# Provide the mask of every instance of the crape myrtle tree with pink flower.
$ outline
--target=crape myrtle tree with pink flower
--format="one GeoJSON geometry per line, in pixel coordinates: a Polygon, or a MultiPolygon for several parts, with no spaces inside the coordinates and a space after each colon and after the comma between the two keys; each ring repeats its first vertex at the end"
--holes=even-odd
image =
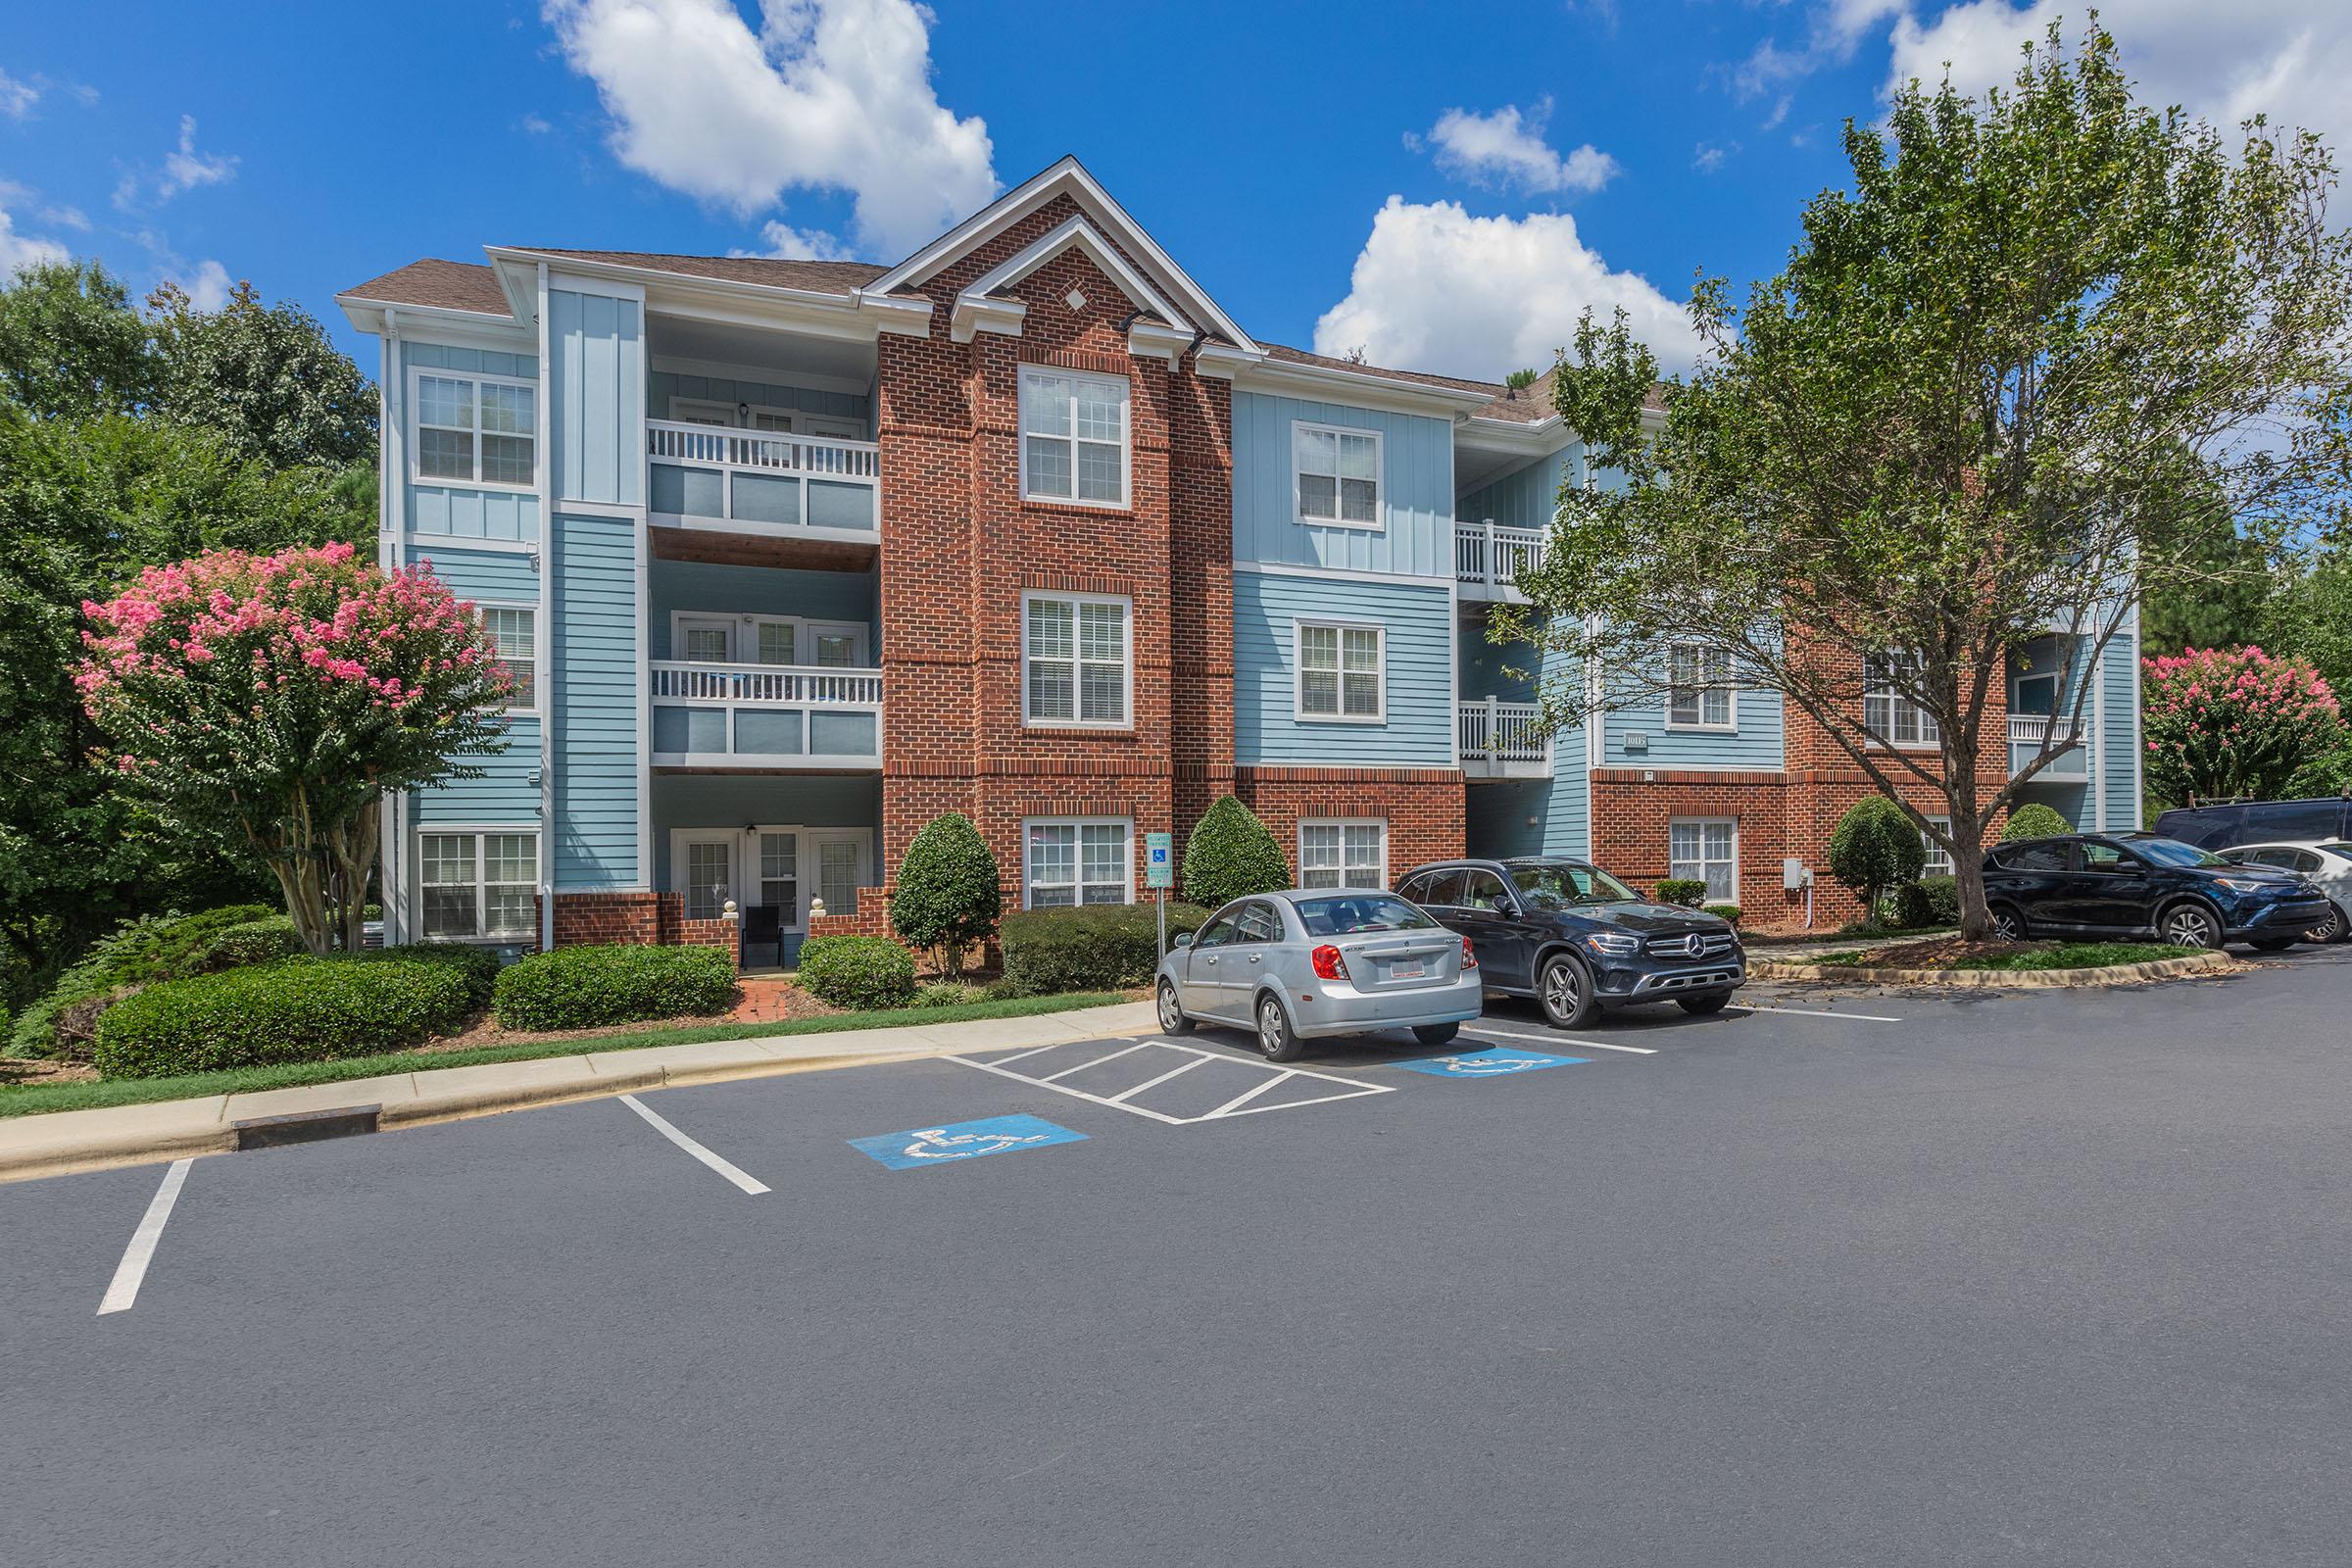
{"type": "Polygon", "coordinates": [[[2309,662],[2272,657],[2257,646],[2231,650],[2198,650],[2143,660],[2142,718],[2146,783],[2157,799],[2184,804],[2197,800],[2278,796],[2305,764],[2344,745],[2347,727],[2335,695],[2309,662]]]}
{"type": "Polygon", "coordinates": [[[363,911],[385,793],[481,775],[466,760],[498,749],[504,725],[498,715],[514,680],[474,612],[432,575],[429,563],[388,573],[337,543],[262,555],[226,550],[142,570],[136,582],[106,603],[85,603],[84,656],[74,677],[88,713],[106,737],[115,767],[178,830],[219,839],[231,853],[258,858],[275,875],[302,942],[314,955],[361,948],[363,911]]]}

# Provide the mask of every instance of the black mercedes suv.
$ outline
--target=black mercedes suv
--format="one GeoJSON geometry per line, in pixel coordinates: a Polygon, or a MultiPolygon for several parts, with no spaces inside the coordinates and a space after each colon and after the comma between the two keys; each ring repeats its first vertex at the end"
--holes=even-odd
{"type": "Polygon", "coordinates": [[[1416,867],[1397,881],[1396,892],[1470,941],[1490,989],[1537,999],[1555,1028],[1586,1028],[1606,1008],[1672,1001],[1693,1014],[1720,1011],[1744,979],[1743,951],[1730,923],[1704,911],[1652,902],[1592,864],[1551,858],[1451,860],[1416,867]]]}

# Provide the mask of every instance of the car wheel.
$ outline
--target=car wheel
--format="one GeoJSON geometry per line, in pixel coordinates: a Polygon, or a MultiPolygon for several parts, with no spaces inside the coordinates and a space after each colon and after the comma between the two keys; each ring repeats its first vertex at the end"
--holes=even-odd
{"type": "Polygon", "coordinates": [[[1555,955],[1543,965],[1539,981],[1539,999],[1548,1022],[1555,1028],[1574,1029],[1588,1027],[1597,1015],[1600,1005],[1593,994],[1589,974],[1577,959],[1567,955],[1555,955]]]}
{"type": "Polygon", "coordinates": [[[1729,994],[1719,994],[1714,996],[1677,999],[1678,1004],[1685,1012],[1694,1015],[1710,1015],[1722,1011],[1730,1001],[1729,994]]]}
{"type": "Polygon", "coordinates": [[[1295,1060],[1302,1054],[1303,1046],[1293,1030],[1282,1003],[1278,997],[1268,994],[1260,999],[1257,1009],[1257,1041],[1261,1053],[1268,1060],[1280,1062],[1295,1060]]]}
{"type": "Polygon", "coordinates": [[[1194,1022],[1182,1012],[1175,986],[1172,982],[1163,978],[1157,986],[1157,1016],[1160,1029],[1164,1034],[1179,1034],[1189,1032],[1194,1028],[1194,1022]]]}
{"type": "Polygon", "coordinates": [[[2322,923],[2310,929],[2304,939],[2316,944],[2327,944],[2341,940],[2345,935],[2348,921],[2342,908],[2331,904],[2328,916],[2322,923]]]}
{"type": "Polygon", "coordinates": [[[2249,944],[2254,950],[2264,953],[2274,953],[2282,952],[2294,946],[2299,939],[2292,937],[2266,938],[2253,941],[2249,944]]]}
{"type": "Polygon", "coordinates": [[[1415,1026],[1412,1031],[1416,1039],[1421,1045],[1434,1048],[1446,1045],[1453,1041],[1459,1033],[1460,1026],[1457,1021],[1433,1025],[1415,1026]]]}
{"type": "Polygon", "coordinates": [[[1993,906],[1988,912],[1988,932],[1994,940],[2002,942],[2020,942],[2028,939],[2029,929],[2021,913],[2009,906],[1993,906]]]}
{"type": "Polygon", "coordinates": [[[2211,950],[2221,947],[2222,932],[2216,916],[2199,904],[2187,903],[2176,906],[2164,913],[2159,924],[2159,934],[2162,941],[2170,945],[2211,950]]]}

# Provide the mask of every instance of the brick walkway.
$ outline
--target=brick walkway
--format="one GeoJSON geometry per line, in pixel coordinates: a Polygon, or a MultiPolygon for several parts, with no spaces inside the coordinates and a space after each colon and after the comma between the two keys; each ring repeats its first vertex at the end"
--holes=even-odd
{"type": "Polygon", "coordinates": [[[743,976],[738,980],[743,999],[727,1016],[730,1022],[763,1022],[782,1021],[794,1015],[788,1006],[788,999],[793,989],[790,983],[778,976],[743,976]]]}

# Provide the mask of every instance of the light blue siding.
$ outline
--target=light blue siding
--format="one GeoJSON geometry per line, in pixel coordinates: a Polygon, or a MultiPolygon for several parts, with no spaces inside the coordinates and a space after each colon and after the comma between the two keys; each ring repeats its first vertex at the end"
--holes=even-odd
{"type": "Polygon", "coordinates": [[[412,564],[430,564],[433,573],[461,599],[535,606],[539,596],[539,581],[527,556],[511,552],[468,550],[458,544],[420,545],[412,555],[412,564]]]}
{"type": "Polygon", "coordinates": [[[1759,771],[1778,771],[1784,766],[1784,720],[1782,697],[1778,692],[1742,688],[1734,693],[1735,731],[1673,729],[1667,728],[1667,699],[1643,695],[1635,706],[1611,710],[1603,718],[1601,766],[1759,771]],[[1636,751],[1630,742],[1639,735],[1646,749],[1636,751]]]}
{"type": "Polygon", "coordinates": [[[1504,702],[1529,703],[1538,700],[1536,671],[1541,667],[1541,654],[1524,641],[1498,645],[1489,641],[1487,621],[1477,616],[1464,616],[1458,631],[1459,695],[1466,701],[1493,697],[1504,702]]]}
{"type": "Polygon", "coordinates": [[[1585,767],[1584,733],[1581,729],[1561,732],[1554,740],[1556,777],[1550,780],[1513,780],[1470,784],[1467,790],[1467,850],[1471,855],[1490,857],[1551,855],[1583,858],[1590,856],[1589,775],[1585,767]]]}
{"type": "Polygon", "coordinates": [[[528,380],[536,380],[538,368],[536,355],[528,353],[506,352],[408,340],[402,342],[405,367],[480,374],[494,374],[528,380]]]}
{"type": "Polygon", "coordinates": [[[652,659],[672,659],[671,616],[676,612],[795,616],[832,621],[862,622],[868,627],[868,658],[879,658],[878,597],[874,573],[738,566],[656,560],[649,564],[650,628],[652,659]]]}
{"type": "Polygon", "coordinates": [[[635,588],[635,528],[626,520],[561,515],[555,519],[555,678],[548,683],[555,698],[558,834],[554,858],[558,891],[614,890],[644,887],[644,869],[638,862],[638,803],[642,781],[638,757],[638,611],[635,588]]]}
{"type": "Polygon", "coordinates": [[[2050,806],[2075,829],[2088,831],[2092,827],[2089,785],[2083,782],[2050,783],[2038,776],[2021,792],[2020,804],[2034,802],[2050,806]]]}
{"type": "Polygon", "coordinates": [[[2135,620],[2115,635],[2104,652],[2100,676],[2104,689],[2102,762],[2104,776],[2100,791],[2105,804],[2105,825],[2108,831],[2125,831],[2140,826],[2140,803],[2136,782],[2133,715],[2138,690],[2137,625],[2135,620]]]}
{"type": "Polygon", "coordinates": [[[553,494],[558,498],[634,505],[643,502],[643,434],[645,374],[641,306],[634,301],[550,288],[548,302],[553,494]]]}
{"type": "MultiPolygon", "coordinates": [[[[653,814],[657,888],[672,888],[668,834],[673,828],[739,828],[749,824],[811,828],[863,827],[875,831],[875,849],[880,850],[880,780],[878,776],[767,777],[727,774],[662,775],[654,780],[653,814]]],[[[813,860],[803,868],[804,879],[813,879],[813,860]]]]}
{"type": "MultiPolygon", "coordinates": [[[[403,518],[410,531],[418,535],[515,541],[535,540],[538,530],[537,499],[535,494],[436,483],[415,483],[403,472],[403,518]]],[[[412,448],[416,438],[414,409],[406,406],[405,368],[504,375],[535,381],[539,366],[535,355],[404,340],[401,345],[404,369],[403,397],[409,427],[403,434],[412,448]]]]}
{"type": "Polygon", "coordinates": [[[806,413],[831,418],[859,420],[871,432],[870,399],[862,395],[790,385],[676,372],[655,368],[648,381],[652,417],[665,419],[676,418],[671,400],[687,399],[728,406],[738,405],[806,413]]]}
{"type": "Polygon", "coordinates": [[[1452,514],[1452,432],[1448,421],[1238,391],[1233,398],[1234,560],[1451,578],[1453,570],[1452,514]],[[1302,525],[1296,520],[1292,466],[1293,424],[1298,421],[1375,431],[1382,435],[1382,530],[1302,525]]]}
{"type": "Polygon", "coordinates": [[[1437,586],[1237,571],[1234,576],[1236,761],[1241,762],[1321,763],[1336,765],[1452,765],[1452,608],[1448,591],[1437,586]],[[1295,624],[1297,617],[1371,621],[1385,625],[1386,723],[1301,721],[1296,714],[1295,624]]]}
{"type": "Polygon", "coordinates": [[[414,795],[416,820],[421,824],[456,824],[535,829],[540,821],[541,798],[535,778],[541,763],[541,718],[518,714],[508,721],[505,749],[491,756],[470,760],[485,772],[482,778],[461,780],[414,795]]]}
{"type": "Polygon", "coordinates": [[[1564,478],[1582,473],[1584,448],[1579,444],[1572,444],[1463,495],[1457,509],[1458,517],[1464,522],[1494,521],[1496,525],[1548,531],[1554,519],[1559,490],[1564,478]]]}

